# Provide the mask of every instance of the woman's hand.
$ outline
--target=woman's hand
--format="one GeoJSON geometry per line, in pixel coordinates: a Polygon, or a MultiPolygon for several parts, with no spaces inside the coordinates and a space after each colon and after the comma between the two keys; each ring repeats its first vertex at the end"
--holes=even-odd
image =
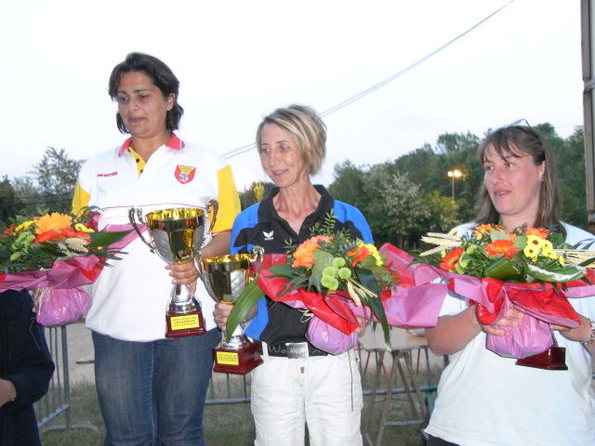
{"type": "Polygon", "coordinates": [[[172,283],[178,285],[186,285],[191,295],[196,291],[196,281],[199,276],[198,271],[193,260],[187,260],[189,261],[180,262],[165,266],[170,271],[169,274],[173,278],[172,283]]]}
{"type": "Polygon", "coordinates": [[[14,385],[11,381],[0,378],[0,407],[9,402],[14,400],[17,395],[16,389],[14,385]]]}
{"type": "Polygon", "coordinates": [[[518,325],[518,321],[524,316],[521,311],[511,308],[500,318],[491,324],[485,325],[481,324],[478,319],[475,306],[470,306],[456,315],[447,315],[439,317],[436,327],[426,329],[426,335],[430,349],[436,354],[443,355],[450,355],[461,350],[474,338],[482,331],[489,334],[500,336],[504,334],[504,329],[498,327],[514,326],[518,325]]]}
{"type": "Polygon", "coordinates": [[[591,338],[592,330],[591,325],[591,321],[587,318],[579,314],[580,324],[578,327],[572,328],[562,326],[553,324],[550,324],[550,329],[559,331],[561,335],[569,340],[579,342],[588,342],[591,338]]]}
{"type": "Polygon", "coordinates": [[[234,306],[229,304],[219,302],[215,305],[215,309],[213,313],[215,321],[220,329],[224,331],[225,330],[228,318],[234,306]]]}
{"type": "Polygon", "coordinates": [[[520,320],[524,317],[524,313],[518,310],[511,306],[501,318],[495,321],[491,324],[485,325],[480,323],[483,331],[488,334],[499,336],[505,335],[505,330],[498,327],[512,327],[517,326],[520,320]]]}

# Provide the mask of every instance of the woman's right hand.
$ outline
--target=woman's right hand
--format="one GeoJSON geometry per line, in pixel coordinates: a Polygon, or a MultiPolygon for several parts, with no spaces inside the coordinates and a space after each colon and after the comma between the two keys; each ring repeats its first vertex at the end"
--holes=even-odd
{"type": "Polygon", "coordinates": [[[512,327],[517,326],[520,320],[524,317],[524,313],[518,310],[511,306],[500,319],[497,320],[490,324],[482,324],[478,321],[483,331],[488,334],[499,336],[505,335],[505,330],[498,327],[512,327]]]}
{"type": "Polygon", "coordinates": [[[234,306],[226,303],[219,302],[215,305],[215,309],[213,313],[215,321],[221,330],[225,330],[228,318],[234,306]]]}

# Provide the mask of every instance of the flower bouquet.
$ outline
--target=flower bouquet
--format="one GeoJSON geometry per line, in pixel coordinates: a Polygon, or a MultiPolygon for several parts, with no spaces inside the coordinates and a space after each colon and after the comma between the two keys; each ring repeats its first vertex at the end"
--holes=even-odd
{"type": "Polygon", "coordinates": [[[512,306],[526,314],[516,327],[504,327],[505,335],[501,336],[487,335],[486,347],[502,356],[518,358],[525,358],[548,350],[554,341],[548,324],[554,324],[572,328],[579,325],[579,317],[566,298],[595,295],[595,285],[591,284],[595,276],[593,271],[585,267],[592,262],[593,253],[581,250],[571,250],[564,244],[562,235],[543,228],[519,227],[509,234],[499,225],[479,225],[469,234],[463,235],[430,233],[421,240],[437,246],[419,255],[429,263],[436,266],[442,277],[446,279],[450,290],[459,295],[467,298],[475,304],[478,318],[482,324],[490,324],[497,320],[512,306]]]}
{"type": "Polygon", "coordinates": [[[349,236],[345,230],[334,231],[336,217],[329,215],[323,224],[313,227],[313,236],[296,247],[289,246],[286,254],[265,254],[260,277],[248,285],[238,299],[229,317],[226,332],[231,333],[246,316],[250,310],[264,294],[273,300],[282,302],[295,308],[307,309],[313,317],[309,323],[307,338],[316,347],[335,354],[345,351],[357,344],[357,336],[354,332],[359,325],[356,317],[376,318],[383,328],[386,344],[390,343],[387,319],[382,302],[383,298],[388,298],[399,277],[375,246],[349,236]]]}
{"type": "Polygon", "coordinates": [[[109,232],[99,232],[94,229],[93,220],[94,214],[87,209],[77,216],[41,211],[39,216],[31,218],[19,216],[10,227],[6,228],[0,236],[0,291],[29,289],[39,291],[34,293],[40,297],[37,318],[42,325],[60,325],[77,321],[90,307],[90,298],[79,286],[91,283],[97,278],[107,259],[117,259],[118,248],[112,245],[127,235],[129,231],[109,232]]]}

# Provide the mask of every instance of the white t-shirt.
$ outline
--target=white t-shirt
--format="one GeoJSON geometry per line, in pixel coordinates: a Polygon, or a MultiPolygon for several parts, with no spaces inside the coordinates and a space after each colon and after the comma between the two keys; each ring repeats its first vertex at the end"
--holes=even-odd
{"type": "MultiPolygon", "coordinates": [[[[143,215],[155,210],[179,207],[205,207],[210,198],[219,199],[219,216],[213,232],[229,230],[239,209],[236,192],[231,171],[216,154],[204,148],[184,143],[172,135],[172,140],[152,154],[139,177],[134,157],[122,147],[101,154],[85,162],[80,171],[77,186],[77,193],[88,198],[88,205],[101,208],[99,230],[108,225],[129,224],[129,208],[134,207],[141,209],[143,215]]],[[[105,267],[96,282],[88,287],[94,301],[86,317],[86,324],[90,329],[121,340],[148,341],[164,338],[166,328],[165,313],[171,298],[172,278],[165,268],[166,264],[157,254],[150,253],[149,248],[139,237],[124,248],[120,260],[110,261],[110,267],[105,267]]],[[[206,330],[216,327],[213,316],[214,303],[198,279],[196,297],[201,302],[206,330]]]]}
{"type": "MultiPolygon", "coordinates": [[[[442,373],[438,388],[438,397],[426,432],[447,441],[466,446],[492,446],[497,445],[532,446],[549,445],[554,446],[595,445],[595,395],[591,387],[591,355],[581,342],[569,341],[557,332],[555,336],[559,346],[566,348],[566,359],[567,371],[546,370],[515,365],[515,359],[504,358],[485,348],[486,334],[482,332],[460,351],[450,356],[450,363],[442,373]]],[[[587,318],[595,319],[595,297],[568,299],[576,311],[587,318]]],[[[457,314],[467,308],[467,301],[450,294],[443,304],[441,315],[457,314]]],[[[564,224],[567,234],[566,240],[570,245],[594,237],[590,234],[578,228],[564,224]]],[[[468,224],[456,228],[460,231],[470,230],[474,225],[468,224]]]]}

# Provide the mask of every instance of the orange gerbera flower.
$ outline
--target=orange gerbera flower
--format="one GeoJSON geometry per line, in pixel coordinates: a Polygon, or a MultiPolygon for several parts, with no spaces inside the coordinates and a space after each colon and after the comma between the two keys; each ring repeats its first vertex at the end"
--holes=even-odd
{"type": "Polygon", "coordinates": [[[319,250],[319,243],[322,241],[328,242],[331,241],[331,238],[327,236],[316,236],[307,240],[298,246],[294,254],[293,253],[294,261],[292,265],[294,267],[304,266],[302,267],[312,267],[314,264],[314,252],[319,250]]]}
{"type": "Polygon", "coordinates": [[[511,240],[496,240],[485,246],[485,250],[488,256],[491,257],[497,255],[502,255],[506,258],[510,259],[519,251],[511,240]]]}
{"type": "Polygon", "coordinates": [[[459,261],[464,252],[463,248],[457,247],[448,252],[444,257],[441,258],[441,263],[439,264],[439,268],[445,271],[451,272],[455,272],[455,266],[459,261]]]}
{"type": "Polygon", "coordinates": [[[84,232],[75,231],[71,226],[72,222],[72,218],[70,216],[58,213],[51,213],[38,218],[35,222],[35,232],[37,235],[34,241],[36,243],[45,242],[58,239],[73,238],[81,238],[89,241],[89,235],[84,232]]]}
{"type": "Polygon", "coordinates": [[[35,233],[39,234],[50,231],[60,231],[66,228],[71,228],[72,219],[70,216],[58,213],[49,213],[51,214],[44,215],[35,220],[35,233]]]}
{"type": "Polygon", "coordinates": [[[486,234],[493,230],[499,230],[503,229],[499,226],[490,224],[481,224],[483,225],[478,225],[475,229],[475,231],[482,234],[486,234]]]}
{"type": "Polygon", "coordinates": [[[540,227],[540,228],[527,227],[525,230],[525,234],[527,235],[531,235],[542,238],[542,239],[546,239],[550,232],[548,229],[540,227]]]}
{"type": "Polygon", "coordinates": [[[367,248],[367,247],[362,244],[362,245],[348,252],[347,251],[347,256],[352,257],[353,259],[351,265],[351,266],[355,266],[365,259],[367,257],[371,255],[371,254],[367,248]]]}

